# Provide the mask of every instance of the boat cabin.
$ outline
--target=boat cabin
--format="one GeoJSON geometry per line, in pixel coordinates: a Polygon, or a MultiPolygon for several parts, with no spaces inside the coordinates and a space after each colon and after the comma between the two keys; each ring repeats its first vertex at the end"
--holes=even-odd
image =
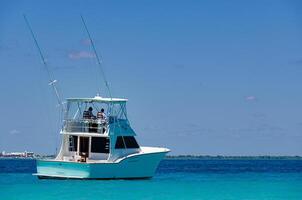
{"type": "Polygon", "coordinates": [[[61,133],[63,138],[60,151],[56,159],[61,160],[79,162],[113,161],[123,156],[140,151],[140,148],[135,138],[135,132],[131,127],[127,117],[126,105],[127,99],[107,98],[97,96],[93,98],[71,98],[67,99],[67,106],[64,117],[63,126],[61,133]]]}

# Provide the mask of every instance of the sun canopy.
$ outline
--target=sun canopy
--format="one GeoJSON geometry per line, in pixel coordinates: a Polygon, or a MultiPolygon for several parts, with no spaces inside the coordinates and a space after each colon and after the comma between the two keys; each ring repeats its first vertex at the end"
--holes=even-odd
{"type": "Polygon", "coordinates": [[[116,98],[106,98],[98,96],[97,96],[93,98],[67,98],[66,100],[69,102],[92,102],[109,103],[125,103],[129,100],[128,99],[116,98]]]}

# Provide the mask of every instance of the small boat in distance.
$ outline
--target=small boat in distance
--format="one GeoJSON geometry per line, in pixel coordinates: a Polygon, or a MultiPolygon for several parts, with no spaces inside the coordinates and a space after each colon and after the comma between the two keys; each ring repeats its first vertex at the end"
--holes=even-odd
{"type": "Polygon", "coordinates": [[[37,160],[37,171],[36,175],[40,178],[65,178],[88,179],[118,179],[149,178],[153,176],[159,163],[170,150],[166,148],[152,147],[143,147],[138,144],[135,138],[135,132],[131,127],[127,117],[126,105],[127,99],[109,98],[104,98],[97,96],[93,98],[71,98],[67,99],[67,108],[64,119],[64,124],[61,132],[62,138],[62,143],[60,151],[55,159],[47,160],[37,160]],[[92,113],[96,110],[96,114],[92,113]]]}
{"type": "Polygon", "coordinates": [[[110,90],[103,71],[101,67],[101,63],[83,17],[81,16],[84,26],[87,32],[99,66],[103,76],[110,98],[104,98],[98,95],[92,98],[67,98],[66,104],[62,102],[56,86],[57,81],[54,79],[40,48],[25,14],[24,19],[29,29],[49,77],[49,83],[53,88],[55,94],[64,114],[63,126],[61,130],[62,141],[60,150],[57,156],[53,159],[37,160],[37,173],[35,174],[39,178],[86,179],[126,179],[151,178],[154,174],[159,163],[170,150],[166,148],[154,147],[144,147],[139,145],[135,138],[136,134],[130,125],[127,115],[126,105],[127,99],[112,98],[110,90]]]}

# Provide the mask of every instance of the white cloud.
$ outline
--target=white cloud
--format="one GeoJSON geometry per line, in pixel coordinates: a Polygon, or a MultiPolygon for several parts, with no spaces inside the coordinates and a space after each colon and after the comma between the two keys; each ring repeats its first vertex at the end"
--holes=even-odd
{"type": "Polygon", "coordinates": [[[81,40],[81,43],[84,45],[89,46],[91,44],[91,40],[89,39],[85,39],[81,40]]]}
{"type": "Polygon", "coordinates": [[[68,57],[71,59],[76,59],[89,58],[93,58],[96,56],[92,53],[87,51],[79,51],[77,52],[72,52],[68,54],[68,57]]]}
{"type": "Polygon", "coordinates": [[[246,96],[245,99],[247,101],[254,101],[258,99],[254,96],[246,96]]]}
{"type": "Polygon", "coordinates": [[[20,133],[20,131],[15,129],[11,130],[8,132],[12,135],[15,135],[20,133]]]}

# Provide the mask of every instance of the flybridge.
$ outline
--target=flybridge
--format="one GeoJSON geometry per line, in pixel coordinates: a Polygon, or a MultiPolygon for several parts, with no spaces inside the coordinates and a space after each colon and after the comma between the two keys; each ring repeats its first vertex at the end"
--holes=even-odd
{"type": "Polygon", "coordinates": [[[104,135],[108,135],[110,125],[112,129],[111,134],[115,133],[116,134],[120,133],[120,128],[124,128],[123,130],[123,134],[128,135],[136,135],[130,126],[127,116],[126,105],[127,99],[111,98],[104,98],[97,96],[93,98],[71,98],[67,99],[67,107],[64,119],[63,133],[76,133],[74,132],[83,133],[99,133],[104,135]]]}

